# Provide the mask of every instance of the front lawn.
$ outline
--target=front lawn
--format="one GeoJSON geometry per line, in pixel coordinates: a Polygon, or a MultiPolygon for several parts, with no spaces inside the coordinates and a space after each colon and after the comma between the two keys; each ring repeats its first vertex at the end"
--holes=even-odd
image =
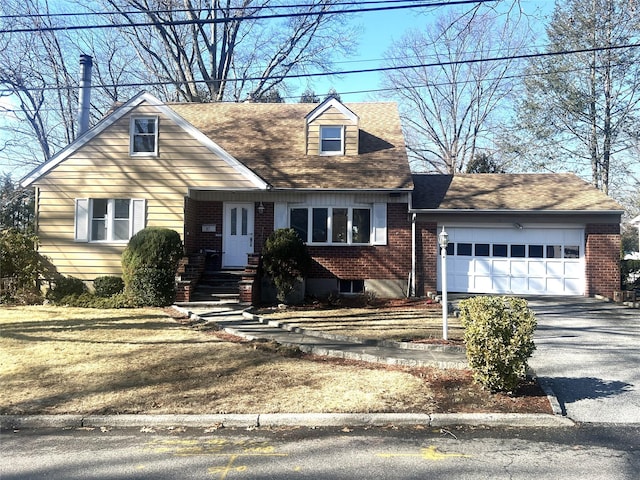
{"type": "Polygon", "coordinates": [[[401,368],[335,360],[305,355],[293,358],[262,348],[260,344],[244,342],[211,329],[199,330],[181,323],[161,309],[103,310],[40,306],[25,307],[5,307],[0,310],[0,380],[2,387],[0,414],[11,414],[222,413],[388,412],[418,412],[422,413],[486,411],[549,412],[547,399],[538,395],[519,397],[490,394],[473,385],[468,371],[401,368]]]}

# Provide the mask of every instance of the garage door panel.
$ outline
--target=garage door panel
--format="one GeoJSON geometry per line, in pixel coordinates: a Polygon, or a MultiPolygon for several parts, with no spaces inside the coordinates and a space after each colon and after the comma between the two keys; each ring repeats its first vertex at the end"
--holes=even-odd
{"type": "Polygon", "coordinates": [[[515,261],[511,261],[511,275],[521,277],[527,277],[529,273],[529,263],[526,261],[519,260],[515,261]]]}
{"type": "Polygon", "coordinates": [[[510,262],[507,260],[492,260],[492,275],[497,276],[503,276],[501,275],[508,276],[510,273],[510,262]]]}
{"type": "Polygon", "coordinates": [[[565,277],[564,284],[564,291],[566,294],[581,295],[584,283],[582,279],[574,278],[576,279],[566,279],[565,277]]]}
{"type": "Polygon", "coordinates": [[[491,263],[489,259],[483,259],[476,259],[474,262],[474,266],[473,273],[479,275],[491,275],[492,269],[491,263]]]}
{"type": "Polygon", "coordinates": [[[538,277],[543,278],[546,274],[546,267],[543,261],[532,261],[528,263],[528,273],[530,277],[538,277]]]}
{"type": "Polygon", "coordinates": [[[475,293],[479,293],[484,292],[493,288],[492,282],[492,278],[489,276],[474,276],[473,288],[475,293]]]}
{"type": "Polygon", "coordinates": [[[547,276],[554,277],[563,277],[565,273],[565,266],[562,262],[550,261],[546,263],[546,270],[547,276]]]}
{"type": "Polygon", "coordinates": [[[556,294],[583,295],[585,286],[584,247],[584,230],[580,228],[528,228],[523,229],[507,228],[471,228],[455,227],[447,228],[450,240],[455,246],[454,253],[447,258],[449,275],[448,284],[450,291],[477,293],[556,294]]]}

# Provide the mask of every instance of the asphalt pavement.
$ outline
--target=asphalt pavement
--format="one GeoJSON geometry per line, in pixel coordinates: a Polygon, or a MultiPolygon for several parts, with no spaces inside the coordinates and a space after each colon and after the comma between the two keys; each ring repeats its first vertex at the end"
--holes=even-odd
{"type": "Polygon", "coordinates": [[[576,297],[533,297],[528,299],[538,321],[538,328],[535,335],[536,350],[529,363],[539,378],[551,386],[563,411],[568,417],[577,422],[640,424],[640,310],[592,298],[576,297]]]}

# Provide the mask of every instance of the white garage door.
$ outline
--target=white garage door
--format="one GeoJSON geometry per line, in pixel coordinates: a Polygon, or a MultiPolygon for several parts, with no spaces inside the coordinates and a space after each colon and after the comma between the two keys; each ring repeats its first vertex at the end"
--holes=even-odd
{"type": "MultiPolygon", "coordinates": [[[[584,233],[583,228],[480,228],[444,227],[450,237],[447,258],[447,287],[449,292],[515,294],[563,295],[583,295],[585,290],[584,233]]],[[[439,255],[438,287],[441,291],[441,259],[439,255]]]]}

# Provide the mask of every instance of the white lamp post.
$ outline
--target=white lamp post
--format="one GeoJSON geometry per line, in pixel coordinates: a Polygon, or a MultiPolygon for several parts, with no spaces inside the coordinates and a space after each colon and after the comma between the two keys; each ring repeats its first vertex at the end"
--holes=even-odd
{"type": "Polygon", "coordinates": [[[449,242],[448,235],[443,226],[438,238],[441,251],[441,274],[442,296],[442,308],[443,330],[443,339],[448,341],[448,310],[447,287],[447,272],[446,267],[447,247],[449,242]]]}

